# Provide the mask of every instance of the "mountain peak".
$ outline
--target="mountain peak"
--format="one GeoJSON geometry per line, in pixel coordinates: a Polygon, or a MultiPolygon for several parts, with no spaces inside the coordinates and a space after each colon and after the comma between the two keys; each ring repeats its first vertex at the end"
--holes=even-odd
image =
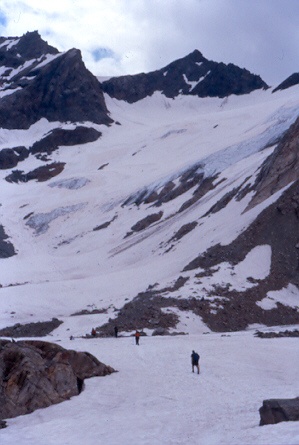
{"type": "Polygon", "coordinates": [[[28,32],[20,37],[1,37],[0,40],[1,47],[0,48],[0,65],[3,66],[4,65],[8,67],[16,67],[21,66],[24,62],[29,60],[36,59],[46,54],[52,54],[54,55],[60,53],[57,49],[51,46],[45,41],[41,37],[37,30],[32,32],[28,32]]]}
{"type": "Polygon", "coordinates": [[[144,73],[131,76],[123,76],[111,79],[103,82],[103,89],[112,97],[132,103],[151,95],[158,90],[167,97],[172,98],[181,95],[191,95],[201,97],[218,97],[222,98],[234,94],[238,95],[245,94],[257,89],[265,89],[269,87],[260,77],[251,73],[247,69],[242,69],[232,64],[225,64],[207,60],[197,48],[188,55],[173,62],[159,70],[145,74],[144,73]]]}
{"type": "Polygon", "coordinates": [[[97,79],[84,65],[80,50],[72,48],[65,53],[61,53],[41,39],[40,34],[36,31],[27,33],[20,38],[8,38],[3,40],[0,49],[0,65],[4,68],[1,80],[1,88],[3,96],[0,101],[0,125],[4,128],[27,128],[41,118],[45,118],[51,121],[89,121],[101,124],[108,124],[113,121],[109,118],[100,83],[97,79]]]}
{"type": "Polygon", "coordinates": [[[273,88],[273,93],[277,91],[286,89],[299,84],[299,72],[296,72],[291,75],[277,86],[274,90],[273,88]]]}

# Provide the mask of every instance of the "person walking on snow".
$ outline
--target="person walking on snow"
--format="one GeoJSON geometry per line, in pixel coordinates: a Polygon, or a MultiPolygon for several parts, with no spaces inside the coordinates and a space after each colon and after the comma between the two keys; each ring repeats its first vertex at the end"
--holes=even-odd
{"type": "Polygon", "coordinates": [[[192,371],[193,373],[194,371],[194,367],[198,368],[197,369],[197,373],[199,374],[199,359],[200,357],[198,353],[197,353],[193,350],[191,355],[192,371]]]}
{"type": "Polygon", "coordinates": [[[134,333],[136,345],[139,345],[140,332],[137,330],[136,329],[135,335],[134,333]]]}

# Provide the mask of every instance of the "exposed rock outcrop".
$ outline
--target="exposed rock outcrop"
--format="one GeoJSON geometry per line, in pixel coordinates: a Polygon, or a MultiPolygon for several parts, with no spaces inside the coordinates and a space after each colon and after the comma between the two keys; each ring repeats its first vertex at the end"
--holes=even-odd
{"type": "Polygon", "coordinates": [[[5,178],[6,181],[12,183],[27,182],[32,180],[36,180],[39,182],[43,182],[51,179],[61,173],[64,169],[65,163],[58,162],[60,163],[53,163],[41,166],[25,174],[24,171],[18,170],[13,170],[12,173],[5,178]]]}
{"type": "Polygon", "coordinates": [[[12,149],[8,148],[0,150],[0,169],[8,169],[13,168],[17,166],[18,162],[22,161],[28,157],[29,155],[29,150],[25,149],[27,148],[23,146],[19,146],[12,149]]]}
{"type": "Polygon", "coordinates": [[[28,341],[12,342],[0,340],[0,420],[30,413],[37,409],[46,407],[61,402],[79,394],[83,387],[84,379],[96,376],[105,376],[116,371],[112,368],[102,363],[89,353],[67,350],[55,344],[38,341],[28,341]]]}
{"type": "MultiPolygon", "coordinates": [[[[17,75],[6,79],[6,89],[10,89],[10,94],[6,95],[0,99],[0,127],[11,129],[15,128],[26,129],[42,118],[52,121],[67,122],[65,121],[78,122],[89,121],[95,123],[109,125],[113,120],[109,117],[101,86],[96,77],[87,70],[82,60],[81,53],[78,49],[72,49],[64,53],[58,54],[44,64],[44,60],[34,61],[25,71],[20,68],[17,75]]],[[[29,35],[26,40],[36,40],[29,35]]],[[[49,51],[47,46],[44,51],[49,51]]]]}
{"type": "Polygon", "coordinates": [[[255,334],[256,337],[263,338],[273,338],[292,337],[299,337],[299,330],[296,329],[292,331],[288,330],[277,332],[265,332],[257,331],[255,334]]]}
{"type": "Polygon", "coordinates": [[[0,224],[0,258],[8,258],[16,254],[14,247],[12,243],[8,241],[8,237],[9,238],[5,232],[4,228],[0,224]]]}
{"type": "Polygon", "coordinates": [[[57,319],[58,318],[54,318],[50,321],[38,322],[23,324],[18,323],[12,326],[4,328],[0,330],[0,336],[5,337],[15,338],[26,337],[42,337],[47,335],[51,333],[55,329],[59,327],[63,322],[57,319]]]}
{"type": "Polygon", "coordinates": [[[251,73],[232,64],[219,63],[205,59],[199,51],[196,50],[187,56],[176,61],[159,70],[145,74],[144,73],[128,76],[121,76],[116,78],[112,78],[102,83],[103,90],[112,97],[132,103],[151,95],[156,91],[161,91],[166,97],[173,98],[180,94],[187,95],[194,95],[200,97],[225,97],[232,94],[240,95],[248,93],[256,89],[264,88],[268,88],[267,84],[258,76],[251,73]]]}
{"type": "MultiPolygon", "coordinates": [[[[38,63],[36,59],[43,58],[48,54],[51,55],[56,55],[59,53],[57,49],[51,46],[41,38],[38,32],[34,31],[35,32],[28,32],[21,37],[0,37],[0,66],[4,66],[8,69],[2,75],[2,81],[5,82],[11,73],[13,69],[24,66],[25,62],[38,63]]],[[[16,73],[13,78],[19,78],[16,73]]]]}
{"type": "Polygon", "coordinates": [[[268,157],[262,166],[259,174],[253,188],[256,192],[248,207],[249,209],[263,201],[284,187],[299,179],[299,116],[296,121],[291,126],[275,149],[272,155],[268,157]]]}
{"type": "Polygon", "coordinates": [[[274,399],[264,400],[262,406],[259,411],[260,413],[260,425],[275,424],[284,421],[299,421],[299,397],[292,399],[274,399]]]}
{"type": "Polygon", "coordinates": [[[34,154],[39,153],[45,153],[50,154],[60,146],[72,146],[96,141],[101,135],[101,133],[93,128],[79,126],[71,130],[58,128],[52,131],[42,139],[34,143],[30,148],[30,152],[34,154]]]}
{"type": "Polygon", "coordinates": [[[163,214],[163,213],[161,210],[160,212],[153,214],[148,215],[148,216],[134,224],[131,228],[133,232],[138,232],[144,230],[152,224],[158,221],[162,218],[163,214]]]}

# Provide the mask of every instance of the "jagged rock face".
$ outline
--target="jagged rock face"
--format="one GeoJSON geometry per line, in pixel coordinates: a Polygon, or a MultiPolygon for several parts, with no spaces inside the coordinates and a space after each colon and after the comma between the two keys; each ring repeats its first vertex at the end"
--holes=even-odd
{"type": "Polygon", "coordinates": [[[286,79],[274,89],[273,88],[273,93],[277,91],[286,89],[299,84],[299,73],[294,73],[286,79]]]}
{"type": "Polygon", "coordinates": [[[39,65],[35,62],[26,69],[19,71],[18,75],[10,78],[10,85],[5,85],[5,89],[11,89],[12,93],[0,98],[0,127],[12,129],[12,128],[27,129],[41,118],[45,118],[51,121],[58,121],[62,122],[69,121],[75,122],[87,121],[107,125],[112,123],[108,113],[100,83],[85,67],[79,50],[72,49],[63,54],[59,54],[47,63],[39,65]]]}
{"type": "Polygon", "coordinates": [[[195,50],[194,52],[183,58],[178,60],[159,70],[146,74],[143,73],[131,76],[124,76],[113,78],[102,83],[103,90],[112,97],[132,103],[151,95],[156,91],[161,91],[166,97],[173,98],[180,94],[187,95],[193,95],[201,97],[224,97],[233,94],[239,95],[248,93],[256,89],[264,88],[268,88],[267,84],[258,76],[251,73],[232,64],[227,65],[205,59],[199,51],[195,50]]]}
{"type": "Polygon", "coordinates": [[[4,340],[0,342],[0,420],[30,413],[37,409],[46,407],[61,402],[79,394],[82,389],[84,379],[96,376],[103,376],[113,373],[114,369],[98,361],[95,357],[88,353],[67,350],[55,344],[39,341],[22,341],[14,343],[4,340]]]}
{"type": "Polygon", "coordinates": [[[265,161],[257,178],[254,188],[256,192],[248,207],[251,208],[266,199],[279,190],[297,180],[299,176],[299,158],[298,154],[299,150],[299,117],[289,129],[280,142],[271,156],[265,161]]]}
{"type": "Polygon", "coordinates": [[[0,66],[4,66],[8,68],[2,77],[3,82],[13,69],[22,66],[25,62],[45,56],[47,54],[51,54],[53,55],[58,54],[58,50],[50,45],[41,38],[37,31],[33,32],[29,32],[21,37],[9,37],[11,38],[0,37],[0,66]]]}

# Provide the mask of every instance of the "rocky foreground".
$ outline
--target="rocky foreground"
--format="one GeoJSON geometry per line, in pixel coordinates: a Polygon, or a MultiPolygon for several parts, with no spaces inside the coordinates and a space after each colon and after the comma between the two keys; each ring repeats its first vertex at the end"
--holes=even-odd
{"type": "Polygon", "coordinates": [[[67,350],[53,343],[31,340],[13,342],[6,340],[0,340],[0,428],[5,426],[3,419],[10,418],[30,413],[37,409],[47,407],[53,404],[59,403],[79,394],[82,390],[86,378],[98,376],[105,376],[115,372],[113,368],[102,363],[88,352],[78,352],[71,350],[67,350]]]}

